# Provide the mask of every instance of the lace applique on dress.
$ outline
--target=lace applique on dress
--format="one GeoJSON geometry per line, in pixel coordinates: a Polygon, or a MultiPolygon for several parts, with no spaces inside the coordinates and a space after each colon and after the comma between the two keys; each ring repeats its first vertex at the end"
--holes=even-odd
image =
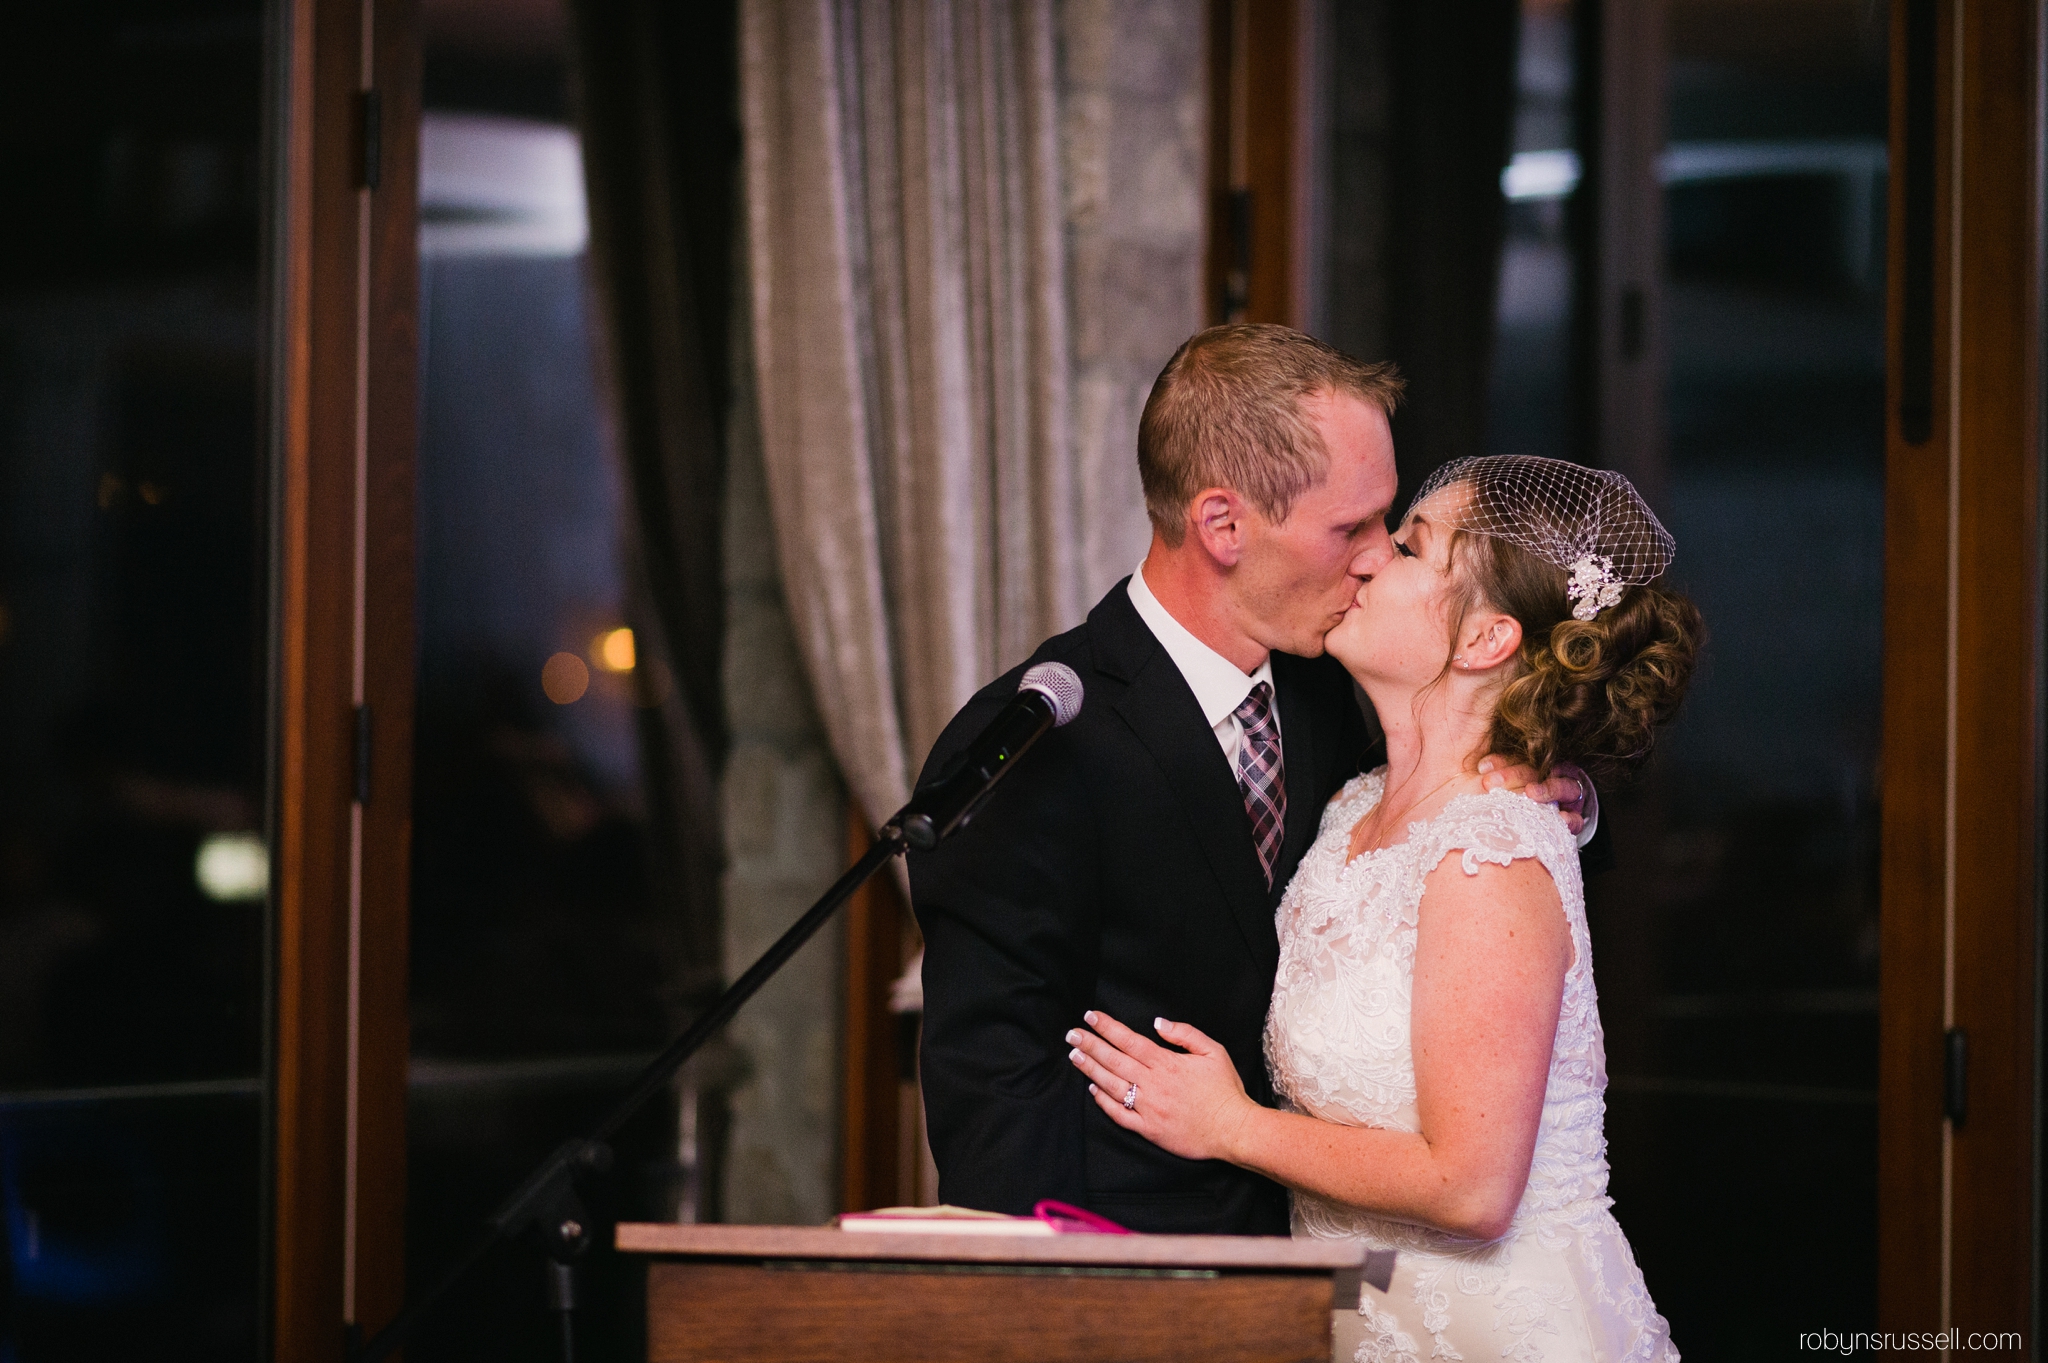
{"type": "Polygon", "coordinates": [[[1354,1353],[1354,1363],[1420,1363],[1415,1339],[1399,1329],[1391,1315],[1372,1306],[1369,1292],[1361,1294],[1360,1313],[1365,1319],[1368,1332],[1354,1353]]]}
{"type": "Polygon", "coordinates": [[[1290,1107],[1322,1119],[1408,1132],[1420,1131],[1410,1031],[1416,929],[1427,876],[1454,853],[1464,874],[1530,857],[1545,867],[1557,889],[1572,943],[1537,1142],[1524,1195],[1504,1237],[1479,1243],[1298,1192],[1293,1200],[1296,1235],[1359,1239],[1416,1257],[1416,1301],[1381,1304],[1390,1338],[1418,1328],[1431,1339],[1433,1359],[1463,1357],[1455,1341],[1478,1331],[1491,1345],[1482,1356],[1537,1359],[1554,1336],[1559,1357],[1673,1361],[1678,1357],[1609,1208],[1604,1132],[1605,1062],[1576,844],[1556,810],[1505,791],[1454,797],[1436,817],[1411,824],[1404,842],[1347,859],[1350,832],[1385,793],[1383,768],[1350,781],[1324,811],[1318,836],[1284,895],[1276,916],[1281,950],[1264,1048],[1276,1091],[1290,1107]],[[1586,1330],[1597,1336],[1582,1348],[1562,1341],[1586,1330]]]}

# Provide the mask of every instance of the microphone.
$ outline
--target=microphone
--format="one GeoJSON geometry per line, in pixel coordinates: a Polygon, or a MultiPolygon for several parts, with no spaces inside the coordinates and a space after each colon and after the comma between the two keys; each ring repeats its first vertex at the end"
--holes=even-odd
{"type": "Polygon", "coordinates": [[[1078,675],[1067,665],[1050,661],[1030,668],[1020,681],[1018,692],[971,744],[953,772],[914,793],[910,801],[883,827],[899,830],[905,842],[916,850],[930,850],[952,833],[968,824],[997,782],[1048,729],[1067,724],[1080,713],[1084,690],[1078,675]]]}

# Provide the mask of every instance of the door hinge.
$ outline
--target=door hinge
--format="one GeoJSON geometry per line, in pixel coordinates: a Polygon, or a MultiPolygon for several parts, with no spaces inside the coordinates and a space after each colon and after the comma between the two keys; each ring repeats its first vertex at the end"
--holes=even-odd
{"type": "Polygon", "coordinates": [[[1954,1128],[1961,1128],[1964,1124],[1967,1113],[1968,1079],[1967,1074],[1968,1048],[1966,1031],[1960,1027],[1949,1027],[1945,1033],[1943,1074],[1944,1084],[1944,1116],[1954,1128]]]}
{"type": "Polygon", "coordinates": [[[359,171],[361,187],[375,192],[381,185],[381,100],[378,92],[372,89],[359,92],[361,151],[359,171]]]}
{"type": "Polygon", "coordinates": [[[356,804],[366,806],[370,800],[373,745],[372,709],[366,704],[355,706],[353,713],[353,797],[356,804]]]}

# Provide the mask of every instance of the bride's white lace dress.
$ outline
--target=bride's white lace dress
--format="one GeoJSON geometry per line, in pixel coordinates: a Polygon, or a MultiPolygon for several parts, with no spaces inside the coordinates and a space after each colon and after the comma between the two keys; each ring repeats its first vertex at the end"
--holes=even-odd
{"type": "Polygon", "coordinates": [[[1411,825],[1405,842],[1346,861],[1350,832],[1384,792],[1384,769],[1353,779],[1324,812],[1318,839],[1286,891],[1277,916],[1281,956],[1266,1036],[1267,1059],[1278,1093],[1294,1108],[1325,1120],[1412,1132],[1420,1130],[1409,1026],[1416,930],[1427,874],[1454,852],[1468,875],[1484,864],[1534,857],[1548,870],[1560,894],[1573,945],[1529,1183],[1507,1234],[1490,1242],[1467,1240],[1304,1193],[1294,1197],[1294,1235],[1354,1239],[1399,1251],[1395,1279],[1386,1295],[1367,1288],[1357,1318],[1338,1320],[1339,1358],[1368,1363],[1424,1363],[1428,1360],[1677,1360],[1665,1320],[1657,1313],[1610,1205],[1603,1125],[1606,1073],[1576,845],[1556,811],[1505,791],[1456,797],[1433,819],[1411,825]]]}

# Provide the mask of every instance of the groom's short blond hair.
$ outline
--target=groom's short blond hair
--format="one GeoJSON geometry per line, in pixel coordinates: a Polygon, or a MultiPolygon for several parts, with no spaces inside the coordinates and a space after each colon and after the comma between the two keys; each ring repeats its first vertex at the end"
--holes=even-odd
{"type": "Polygon", "coordinates": [[[1327,453],[1317,430],[1303,411],[1304,399],[1327,391],[1367,401],[1391,417],[1405,385],[1392,363],[1363,363],[1300,331],[1280,325],[1240,323],[1215,326],[1194,335],[1179,348],[1156,379],[1139,423],[1139,467],[1148,515],[1166,544],[1177,547],[1184,539],[1188,504],[1203,488],[1224,487],[1237,491],[1270,520],[1284,520],[1294,498],[1319,482],[1327,469],[1327,453]]]}

